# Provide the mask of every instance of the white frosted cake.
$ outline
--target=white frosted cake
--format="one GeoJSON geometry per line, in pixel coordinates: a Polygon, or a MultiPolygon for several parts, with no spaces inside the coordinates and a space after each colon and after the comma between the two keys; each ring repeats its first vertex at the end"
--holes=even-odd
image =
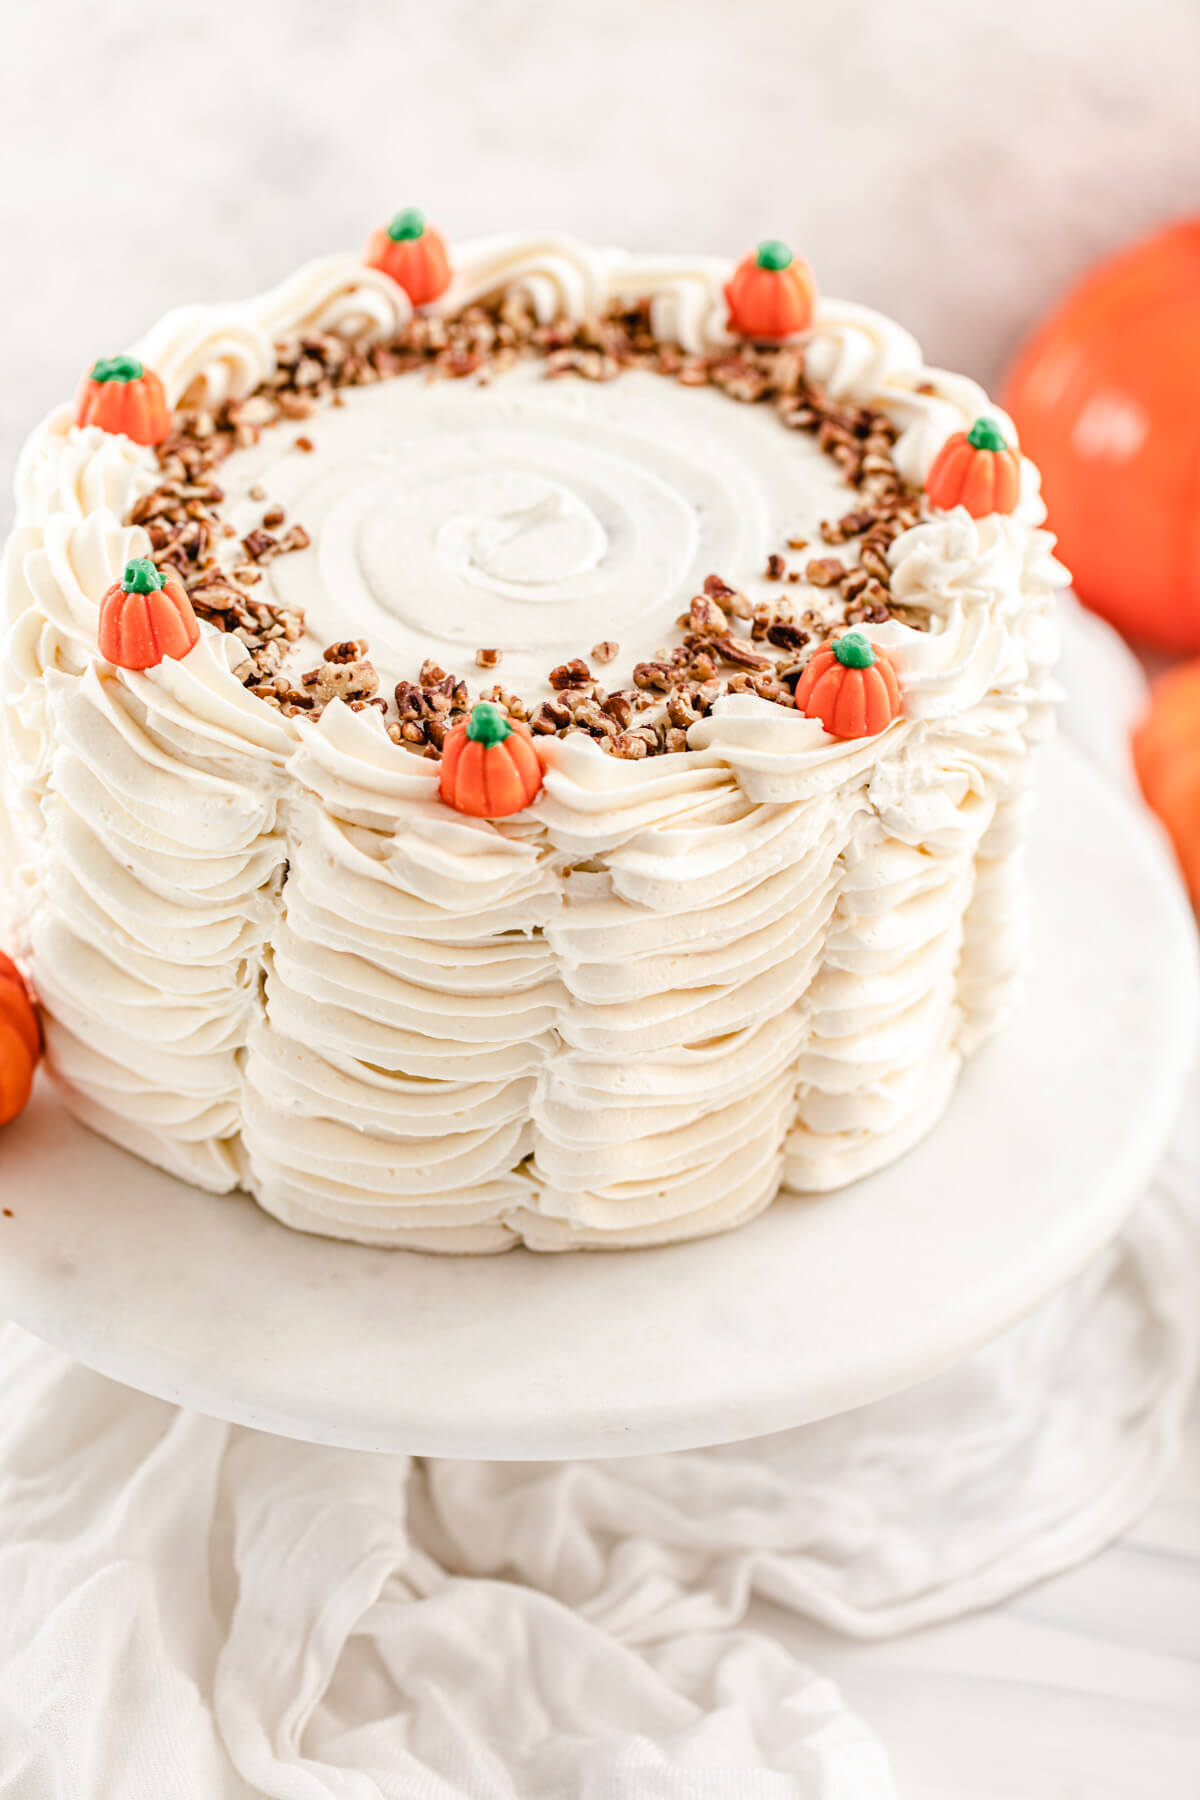
{"type": "Polygon", "coordinates": [[[815,296],[807,270],[773,242],[735,271],[719,258],[628,255],[549,234],[451,245],[407,213],[362,256],[323,258],[258,298],[172,312],[128,356],[97,364],[78,405],[51,413],[23,454],[4,582],[2,863],[9,941],[43,1009],[48,1067],[70,1109],[100,1133],[203,1189],[244,1189],[285,1224],[336,1237],[452,1253],[659,1244],[738,1226],[786,1191],[832,1190],[896,1158],[937,1122],[969,1051],[995,1026],[1023,958],[1021,853],[1032,746],[1048,729],[1055,564],[1032,467],[1013,456],[1013,427],[973,382],[926,367],[912,337],[875,311],[815,296]]]}

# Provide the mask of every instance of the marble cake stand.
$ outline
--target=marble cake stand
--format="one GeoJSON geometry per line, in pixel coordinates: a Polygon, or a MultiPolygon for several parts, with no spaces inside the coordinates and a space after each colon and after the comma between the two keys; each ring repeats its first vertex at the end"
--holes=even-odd
{"type": "Polygon", "coordinates": [[[211,1197],[160,1174],[75,1125],[44,1082],[24,1118],[0,1137],[0,1311],[105,1374],[147,1392],[270,1432],[355,1448],[473,1458],[564,1459],[692,1448],[790,1427],[871,1401],[939,1372],[1015,1323],[1079,1271],[1116,1234],[1152,1172],[1178,1106],[1196,1032],[1195,929],[1155,830],[1065,745],[1049,751],[1032,857],[1037,955],[1025,1000],[1006,1032],[970,1064],[941,1126],[897,1164],[833,1196],[781,1201],[745,1230],[692,1245],[617,1254],[446,1259],[337,1244],[284,1230],[242,1197],[211,1197]]]}

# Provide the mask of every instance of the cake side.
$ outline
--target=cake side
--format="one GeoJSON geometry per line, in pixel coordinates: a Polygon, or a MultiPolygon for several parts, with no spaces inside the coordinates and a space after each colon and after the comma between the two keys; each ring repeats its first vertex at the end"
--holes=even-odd
{"type": "MultiPolygon", "coordinates": [[[[153,549],[145,529],[125,523],[160,478],[154,453],[59,416],[35,435],[19,475],[19,521],[6,561],[5,788],[17,855],[11,886],[23,955],[45,1009],[50,1067],[81,1117],[151,1159],[213,1189],[245,1185],[286,1222],[367,1240],[465,1251],[662,1241],[738,1224],[787,1186],[832,1188],[901,1152],[942,1110],[961,1058],[990,1026],[1021,956],[1012,925],[1029,747],[1047,727],[1054,565],[1031,470],[1017,512],[975,520],[960,511],[920,520],[888,548],[890,594],[928,628],[891,617],[870,632],[904,672],[905,713],[875,739],[842,741],[754,691],[724,692],[683,731],[688,748],[625,761],[577,730],[546,737],[544,795],[531,812],[500,823],[462,819],[439,802],[437,764],[392,740],[381,714],[332,699],[317,718],[265,704],[238,676],[238,639],[208,629],[186,659],[138,675],[97,661],[96,604],[129,558],[153,549]]],[[[324,260],[256,303],[173,315],[144,346],[176,401],[187,391],[213,405],[259,386],[275,362],[274,336],[342,328],[356,341],[392,336],[406,320],[404,291],[349,258],[324,260]]],[[[701,259],[674,266],[543,240],[462,248],[446,312],[500,288],[518,289],[547,317],[588,318],[619,298],[648,296],[657,329],[693,354],[722,341],[724,266],[701,259]]],[[[988,406],[974,385],[924,369],[912,340],[878,316],[826,301],[802,350],[824,389],[895,420],[895,463],[916,486],[946,437],[988,406]]]]}

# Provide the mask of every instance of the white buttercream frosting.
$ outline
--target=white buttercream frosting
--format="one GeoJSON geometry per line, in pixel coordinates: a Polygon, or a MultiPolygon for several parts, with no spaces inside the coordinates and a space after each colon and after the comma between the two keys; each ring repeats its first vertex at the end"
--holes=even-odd
{"type": "Polygon", "coordinates": [[[539,364],[529,361],[484,387],[404,375],[353,394],[311,423],[312,453],[295,451],[291,433],[265,433],[256,448],[233,454],[220,470],[228,515],[240,535],[257,525],[262,510],[250,496],[266,490],[313,538],[313,550],[268,563],[258,595],[303,612],[318,643],[361,635],[387,684],[414,673],[430,654],[447,669],[472,670],[478,648],[499,648],[503,682],[530,701],[546,695],[548,670],[607,638],[620,644],[620,664],[605,672],[614,687],[628,683],[635,662],[652,657],[674,631],[676,618],[712,570],[765,597],[765,548],[798,533],[815,540],[821,519],[846,511],[849,495],[836,467],[807,435],[785,432],[771,410],[734,405],[715,389],[681,388],[650,372],[632,371],[610,384],[546,379],[539,364]]]}
{"type": "MultiPolygon", "coordinates": [[[[1056,565],[1030,470],[1018,514],[975,522],[959,511],[920,523],[892,546],[893,596],[931,616],[928,632],[893,621],[871,632],[900,669],[905,713],[877,739],[837,742],[816,723],[749,695],[730,695],[689,732],[689,753],[622,763],[579,735],[548,742],[544,793],[531,811],[496,823],[461,818],[437,799],[437,767],[393,745],[378,715],[332,704],[316,722],[271,711],[236,679],[237,645],[207,628],[190,656],[139,676],[109,669],[94,653],[98,599],[147,537],[123,521],[154,480],[153,454],[57,415],[37,431],[22,462],[4,586],[3,759],[19,949],[45,1009],[50,1067],[79,1116],[151,1159],[213,1189],[245,1186],[285,1222],[330,1234],[460,1252],[657,1242],[727,1228],[768,1205],[780,1187],[833,1188],[900,1153],[939,1116],[962,1058],[994,1024],[1021,962],[1019,858],[1030,746],[1046,730],[1056,565]]],[[[259,480],[312,532],[313,549],[269,565],[275,596],[304,607],[317,637],[365,636],[385,670],[500,644],[514,689],[603,636],[621,641],[623,663],[652,652],[709,569],[749,580],[770,547],[850,504],[831,463],[767,412],[636,372],[605,386],[542,382],[520,367],[482,389],[396,378],[313,420],[314,454],[302,457],[271,431],[222,472],[235,525],[259,480]]],[[[139,347],[176,400],[245,396],[272,372],[275,339],[305,328],[387,339],[410,315],[403,292],[352,257],[325,257],[253,301],[169,314],[139,347]]],[[[695,353],[727,342],[720,259],[632,257],[552,235],[460,245],[443,312],[514,289],[544,318],[588,316],[612,299],[649,297],[656,329],[695,353]]],[[[824,300],[804,345],[810,372],[840,398],[881,408],[900,426],[897,461],[918,482],[947,434],[991,406],[975,384],[927,370],[909,334],[868,310],[824,300]]]]}

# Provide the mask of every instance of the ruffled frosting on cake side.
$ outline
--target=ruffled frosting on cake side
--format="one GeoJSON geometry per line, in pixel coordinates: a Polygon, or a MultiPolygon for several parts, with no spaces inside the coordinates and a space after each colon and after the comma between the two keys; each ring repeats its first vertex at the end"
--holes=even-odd
{"type": "MultiPolygon", "coordinates": [[[[5,792],[18,859],[9,881],[21,949],[46,1012],[50,1066],[79,1116],[153,1161],[214,1190],[244,1185],[285,1222],[334,1235],[462,1252],[661,1242],[739,1224],[788,1186],[828,1189],[888,1160],[929,1127],[945,1104],[961,1059],[993,1025],[1020,965],[1019,862],[1030,747],[1049,727],[1056,565],[1031,469],[1015,516],[974,521],[961,511],[921,522],[892,546],[893,597],[932,615],[928,632],[894,621],[871,632],[900,668],[906,713],[877,739],[838,742],[812,721],[750,696],[729,696],[688,732],[689,752],[623,764],[578,735],[549,743],[544,795],[531,813],[495,823],[461,819],[437,800],[437,768],[391,743],[378,716],[332,703],[316,722],[279,715],[248,694],[234,673],[235,645],[208,627],[187,659],[138,676],[96,660],[98,600],[148,538],[122,521],[156,479],[153,455],[57,413],[32,438],[18,476],[18,523],[5,560],[3,677],[5,792]]],[[[274,338],[306,328],[387,339],[409,316],[402,290],[352,257],[328,257],[243,305],[186,308],[165,318],[139,346],[176,401],[246,396],[272,372],[274,338]]],[[[505,290],[525,293],[540,318],[588,316],[613,299],[650,297],[655,328],[695,353],[725,342],[721,259],[636,257],[548,235],[459,245],[446,311],[505,290]]],[[[909,334],[869,310],[824,300],[804,350],[829,392],[885,410],[901,428],[896,462],[918,482],[947,435],[981,412],[1002,419],[974,384],[927,370],[909,334]]]]}

